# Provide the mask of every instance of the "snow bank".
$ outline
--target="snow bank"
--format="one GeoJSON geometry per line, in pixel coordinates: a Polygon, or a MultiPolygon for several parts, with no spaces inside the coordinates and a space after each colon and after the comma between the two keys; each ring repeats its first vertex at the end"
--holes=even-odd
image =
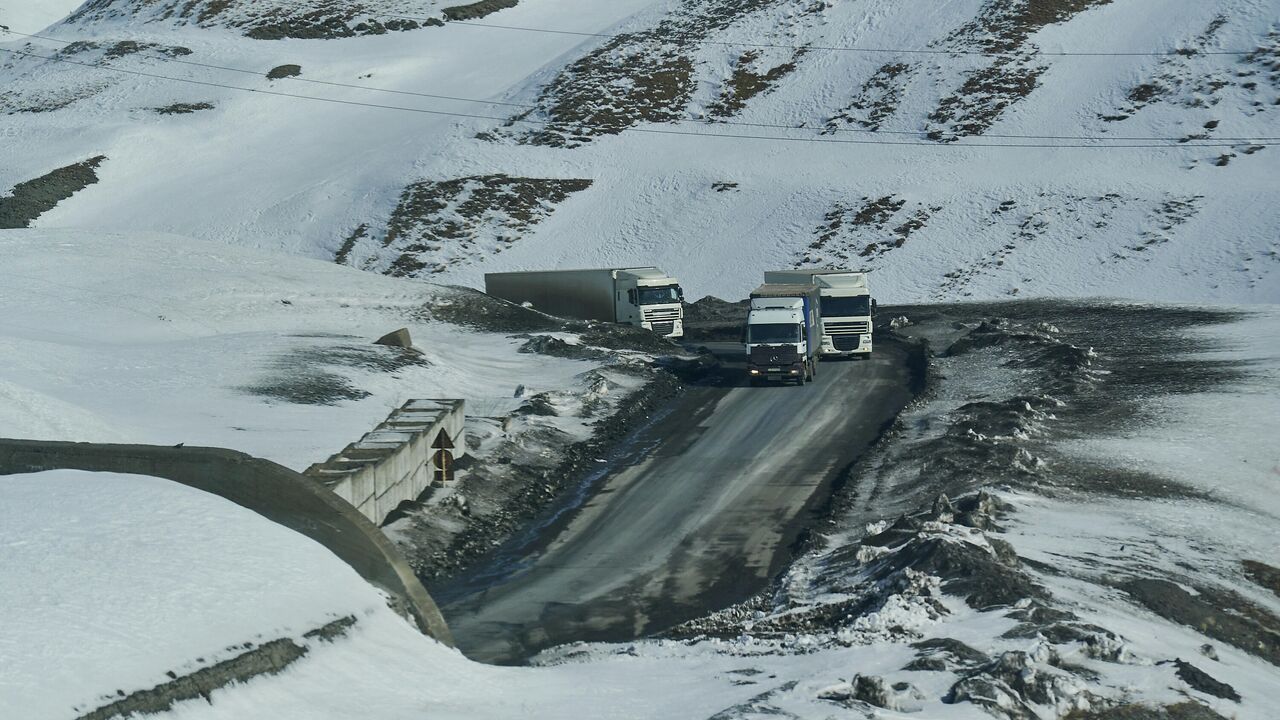
{"type": "Polygon", "coordinates": [[[179,676],[239,654],[247,641],[257,644],[283,637],[296,637],[345,615],[383,614],[403,632],[433,644],[386,608],[383,596],[325,548],[227,500],[162,479],[132,475],[62,470],[0,477],[0,612],[4,619],[0,642],[0,704],[7,716],[37,719],[72,718],[127,693],[168,682],[170,670],[179,676]]]}

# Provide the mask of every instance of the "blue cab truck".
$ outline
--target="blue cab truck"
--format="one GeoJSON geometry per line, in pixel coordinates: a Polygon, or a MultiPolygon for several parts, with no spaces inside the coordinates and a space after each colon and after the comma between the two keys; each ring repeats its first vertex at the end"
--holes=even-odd
{"type": "Polygon", "coordinates": [[[823,331],[819,311],[819,288],[813,284],[793,284],[767,283],[751,292],[745,333],[747,372],[752,385],[767,381],[792,382],[800,386],[812,381],[816,374],[818,355],[821,349],[823,331]]]}

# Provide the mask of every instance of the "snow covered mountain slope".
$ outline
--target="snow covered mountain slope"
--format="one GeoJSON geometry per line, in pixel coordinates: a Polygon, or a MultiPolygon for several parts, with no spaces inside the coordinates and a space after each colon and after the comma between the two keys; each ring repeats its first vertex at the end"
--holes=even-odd
{"type": "MultiPolygon", "coordinates": [[[[881,295],[896,300],[1101,295],[1182,301],[1277,302],[1280,182],[1274,138],[1280,138],[1280,10],[1273,0],[1190,3],[1180,0],[961,0],[940,4],[795,0],[525,0],[475,21],[426,25],[446,10],[425,2],[417,13],[373,4],[361,12],[412,15],[424,28],[332,39],[257,40],[244,34],[251,11],[241,2],[206,21],[156,17],[164,3],[96,2],[47,34],[64,42],[5,35],[0,63],[0,189],[100,156],[96,181],[28,221],[39,227],[87,227],[174,232],[209,240],[268,247],[381,272],[479,285],[486,270],[651,262],[677,271],[691,293],[741,297],[767,268],[818,263],[876,268],[881,295]]],[[[302,5],[276,2],[286,16],[302,5]]]]}
{"type": "Polygon", "coordinates": [[[674,629],[666,637],[623,644],[576,644],[550,649],[525,668],[476,664],[416,632],[344,568],[231,512],[227,505],[145,477],[111,493],[84,478],[0,478],[0,509],[30,508],[0,524],[0,568],[21,581],[0,587],[0,607],[20,622],[11,651],[0,637],[0,662],[20,666],[22,685],[0,683],[0,698],[35,718],[76,718],[69,705],[119,689],[129,695],[224,658],[248,631],[290,639],[308,651],[276,675],[258,676],[176,704],[164,717],[178,718],[481,718],[841,718],[1047,720],[1271,720],[1280,673],[1280,570],[1270,552],[1280,541],[1275,448],[1255,440],[1280,433],[1274,386],[1280,374],[1280,341],[1275,308],[1195,309],[1163,306],[1018,302],[909,308],[899,331],[938,348],[930,390],[859,466],[806,550],[770,590],[746,603],[674,629]],[[202,569],[146,595],[157,622],[140,622],[135,606],[95,617],[90,609],[59,617],[39,592],[51,587],[77,598],[110,581],[113,564],[140,558],[120,572],[147,587],[174,562],[202,569]],[[92,672],[69,676],[86,658],[42,672],[40,651],[78,645],[102,649],[92,672]],[[172,502],[171,512],[143,518],[97,510],[142,495],[172,502]],[[327,641],[298,635],[312,623],[347,614],[356,619],[327,641]],[[281,562],[292,571],[263,587],[262,565],[281,562]],[[162,649],[141,659],[121,635],[153,643],[162,649]],[[37,582],[46,566],[68,570],[51,586],[37,582]],[[191,630],[180,643],[167,636],[176,616],[191,630]],[[201,545],[203,531],[228,529],[210,544],[201,545]],[[87,566],[81,548],[92,541],[98,549],[87,566]],[[249,617],[226,614],[246,605],[258,611],[249,617]],[[190,658],[221,637],[210,657],[190,658]],[[178,548],[171,554],[154,552],[161,541],[178,548]]]}
{"type": "MultiPolygon", "coordinates": [[[[522,340],[478,328],[485,315],[474,293],[369,274],[313,260],[280,257],[250,249],[159,234],[125,236],[75,231],[0,231],[0,307],[0,436],[37,439],[206,445],[233,448],[301,470],[344,448],[410,398],[467,398],[469,417],[507,415],[541,391],[601,394],[602,380],[589,372],[602,363],[518,351],[522,340]],[[418,352],[372,344],[378,337],[407,326],[418,352]],[[526,385],[526,396],[513,397],[517,383],[526,385]]],[[[567,416],[542,420],[579,434],[585,421],[567,416]]]]}

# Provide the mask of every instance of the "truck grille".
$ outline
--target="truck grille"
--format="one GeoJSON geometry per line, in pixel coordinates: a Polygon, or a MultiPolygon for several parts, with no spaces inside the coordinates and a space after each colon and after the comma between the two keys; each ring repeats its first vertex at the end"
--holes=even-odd
{"type": "Polygon", "coordinates": [[[848,335],[832,335],[832,343],[835,349],[839,351],[852,351],[859,348],[861,336],[857,334],[850,334],[848,335]]]}
{"type": "Polygon", "coordinates": [[[643,314],[646,321],[655,322],[667,320],[673,321],[680,317],[681,311],[679,308],[672,308],[670,309],[665,309],[645,310],[643,314]]]}
{"type": "Polygon", "coordinates": [[[652,322],[652,329],[654,333],[664,336],[669,335],[673,333],[675,324],[673,321],[652,322]]]}
{"type": "Polygon", "coordinates": [[[794,346],[753,346],[748,357],[749,364],[760,367],[771,366],[788,366],[800,361],[799,354],[794,346]]]}
{"type": "Polygon", "coordinates": [[[853,321],[851,322],[823,322],[823,328],[826,333],[833,336],[839,335],[858,334],[864,334],[870,332],[869,322],[863,321],[853,321]]]}

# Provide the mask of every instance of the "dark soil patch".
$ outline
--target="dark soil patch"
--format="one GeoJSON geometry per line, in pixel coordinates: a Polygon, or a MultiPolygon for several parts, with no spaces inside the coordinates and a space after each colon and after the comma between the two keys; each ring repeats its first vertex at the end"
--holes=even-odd
{"type": "Polygon", "coordinates": [[[1167,620],[1190,627],[1207,636],[1227,643],[1276,665],[1280,665],[1280,620],[1268,612],[1229,592],[1197,587],[1198,595],[1193,595],[1171,581],[1155,579],[1134,579],[1120,585],[1134,600],[1167,620]]]}
{"type": "Polygon", "coordinates": [[[95,0],[84,4],[67,18],[69,23],[90,23],[124,19],[140,22],[165,22],[176,25],[194,25],[200,27],[225,27],[237,29],[247,37],[260,40],[271,40],[287,38],[310,39],[340,38],[417,29],[422,27],[444,25],[438,18],[414,19],[385,14],[406,11],[402,4],[380,0],[310,0],[306,3],[286,2],[282,0],[148,0],[141,2],[114,0],[95,0]]]}
{"type": "Polygon", "coordinates": [[[584,344],[616,350],[629,350],[662,356],[681,353],[681,347],[668,339],[651,331],[629,325],[592,321],[569,321],[565,326],[567,330],[579,333],[581,340],[584,344]]]}
{"type": "Polygon", "coordinates": [[[747,313],[747,301],[729,302],[712,296],[707,296],[697,301],[684,304],[684,333],[683,342],[691,344],[710,342],[736,342],[741,340],[747,313]]]}
{"type": "Polygon", "coordinates": [[[481,1],[462,5],[445,8],[441,11],[446,19],[452,21],[479,19],[496,12],[517,6],[520,0],[479,0],[481,1]]]}
{"type": "Polygon", "coordinates": [[[335,254],[334,262],[341,265],[348,265],[351,254],[360,240],[369,237],[369,225],[361,222],[343,242],[335,254]]]}
{"type": "Polygon", "coordinates": [[[987,66],[971,72],[959,90],[943,100],[929,117],[936,125],[927,133],[931,139],[950,141],[962,136],[979,135],[988,130],[1007,108],[1025,98],[1038,86],[1039,78],[1047,68],[1033,63],[1035,47],[1030,46],[1030,36],[1045,26],[1065,22],[1087,9],[1108,4],[1112,0],[989,0],[974,19],[951,34],[948,41],[962,49],[973,49],[1002,54],[987,66]]]}
{"type": "MultiPolygon", "coordinates": [[[[234,657],[184,676],[169,673],[173,680],[149,689],[135,692],[79,716],[77,720],[106,720],[167,712],[180,702],[199,698],[211,703],[211,692],[232,684],[246,682],[258,676],[276,674],[307,654],[308,648],[285,637],[258,645],[247,643],[248,650],[234,657]]],[[[347,616],[305,633],[306,638],[331,641],[344,635],[355,623],[355,617],[347,616]]]]}
{"type": "Polygon", "coordinates": [[[1066,22],[1079,13],[1091,8],[1109,4],[1112,0],[989,0],[974,19],[953,33],[950,39],[968,44],[988,52],[999,53],[1012,53],[1021,49],[1031,35],[1048,25],[1066,22]]]}
{"type": "Polygon", "coordinates": [[[96,168],[105,160],[106,156],[97,156],[81,162],[59,168],[40,177],[14,185],[9,197],[0,197],[0,229],[29,228],[30,223],[79,191],[97,182],[96,168]]]}
{"type": "Polygon", "coordinates": [[[336,368],[354,368],[391,373],[412,366],[424,366],[428,364],[422,355],[412,350],[370,344],[365,346],[305,347],[293,350],[272,361],[269,365],[272,372],[261,382],[238,388],[242,392],[288,403],[312,405],[332,405],[342,401],[363,399],[370,396],[369,392],[355,386],[346,375],[335,372],[336,368]]]}
{"type": "Polygon", "coordinates": [[[273,80],[300,76],[302,72],[300,65],[294,64],[284,64],[272,68],[266,75],[267,78],[273,80]]]}
{"type": "Polygon", "coordinates": [[[763,72],[757,72],[754,67],[761,54],[757,51],[749,51],[741,55],[735,63],[733,75],[719,98],[709,106],[708,111],[712,117],[729,117],[741,111],[750,99],[766,91],[787,75],[796,70],[796,62],[805,54],[802,49],[794,55],[791,61],[777,65],[763,72]]]}
{"type": "Polygon", "coordinates": [[[902,669],[910,671],[954,671],[958,669],[969,669],[989,662],[990,658],[985,654],[960,641],[950,638],[932,638],[912,643],[912,647],[920,651],[916,659],[902,669]]]}
{"type": "Polygon", "coordinates": [[[431,319],[490,332],[513,333],[530,333],[566,330],[565,321],[519,305],[498,299],[471,288],[456,287],[452,289],[461,296],[447,301],[437,301],[423,307],[418,314],[425,319],[431,319]]]}
{"type": "Polygon", "coordinates": [[[519,347],[518,352],[525,353],[534,353],[557,357],[582,360],[606,360],[611,358],[614,354],[587,345],[579,344],[572,344],[555,337],[544,335],[539,335],[532,337],[519,347]]]}
{"type": "Polygon", "coordinates": [[[1242,698],[1229,684],[1221,682],[1189,663],[1179,659],[1174,661],[1177,667],[1177,676],[1193,688],[1204,693],[1221,698],[1239,702],[1242,698]]]}
{"type": "Polygon", "coordinates": [[[827,132],[833,132],[843,125],[855,123],[868,130],[878,130],[883,122],[895,112],[906,90],[906,85],[915,67],[905,63],[896,62],[883,65],[861,86],[859,92],[847,106],[827,121],[826,126],[827,132]]]}
{"type": "Polygon", "coordinates": [[[1188,701],[1167,706],[1154,706],[1135,704],[1125,704],[1097,710],[1074,710],[1063,716],[1062,720],[1230,720],[1211,709],[1196,702],[1188,701]]]}
{"type": "MultiPolygon", "coordinates": [[[[1102,119],[1125,119],[1148,105],[1160,103],[1171,103],[1187,108],[1205,109],[1217,106],[1228,96],[1223,90],[1235,89],[1255,111],[1246,111],[1247,115],[1265,111],[1266,92],[1280,90],[1280,30],[1273,30],[1250,52],[1239,58],[1234,68],[1205,53],[1217,48],[1219,31],[1230,22],[1224,14],[1212,19],[1204,30],[1176,54],[1160,59],[1151,78],[1132,87],[1126,94],[1127,105],[1121,108],[1117,115],[1102,114],[1102,119]]],[[[1209,138],[1212,132],[1190,135],[1187,140],[1209,138]]],[[[1214,130],[1219,123],[1212,121],[1203,125],[1206,131],[1214,130]]],[[[1232,156],[1222,155],[1216,163],[1225,166],[1232,156]]]]}
{"type": "Polygon", "coordinates": [[[1039,78],[1048,67],[1034,66],[1025,61],[1000,58],[987,67],[971,73],[957,93],[943,99],[929,117],[933,125],[926,135],[933,140],[951,141],[964,136],[980,135],[990,128],[1008,107],[1028,96],[1039,84],[1039,78]]]}
{"type": "Polygon", "coordinates": [[[1280,596],[1280,569],[1258,561],[1246,559],[1241,561],[1246,575],[1254,582],[1280,596]]]}
{"type": "Polygon", "coordinates": [[[63,56],[81,55],[88,52],[102,50],[102,60],[111,60],[145,51],[171,57],[180,57],[190,55],[194,52],[187,47],[162,45],[153,43],[130,41],[122,41],[111,44],[107,44],[91,41],[76,41],[64,46],[57,54],[63,56]]]}
{"type": "MultiPolygon", "coordinates": [[[[545,120],[550,124],[542,129],[512,132],[520,142],[561,147],[576,147],[602,135],[613,135],[640,123],[662,123],[682,119],[695,87],[692,56],[700,43],[744,16],[772,5],[777,0],[689,0],[681,4],[650,29],[619,35],[566,67],[542,90],[534,110],[515,117],[511,124],[525,120],[545,120]]],[[[750,72],[760,78],[741,76],[741,91],[755,95],[790,70],[776,68],[762,73],[750,72]],[[773,71],[773,80],[763,80],[773,71]]],[[[726,113],[741,100],[735,91],[723,109],[726,113]]]]}
{"type": "Polygon", "coordinates": [[[188,114],[200,111],[213,109],[216,106],[207,102],[199,102],[195,103],[176,103],[166,106],[153,109],[157,114],[164,115],[188,114]]]}
{"type": "Polygon", "coordinates": [[[917,204],[915,208],[904,211],[906,200],[891,195],[877,198],[863,197],[854,203],[836,202],[825,215],[821,224],[815,230],[816,238],[799,256],[795,266],[871,267],[887,253],[904,245],[914,233],[926,226],[929,218],[942,207],[917,204]]]}

